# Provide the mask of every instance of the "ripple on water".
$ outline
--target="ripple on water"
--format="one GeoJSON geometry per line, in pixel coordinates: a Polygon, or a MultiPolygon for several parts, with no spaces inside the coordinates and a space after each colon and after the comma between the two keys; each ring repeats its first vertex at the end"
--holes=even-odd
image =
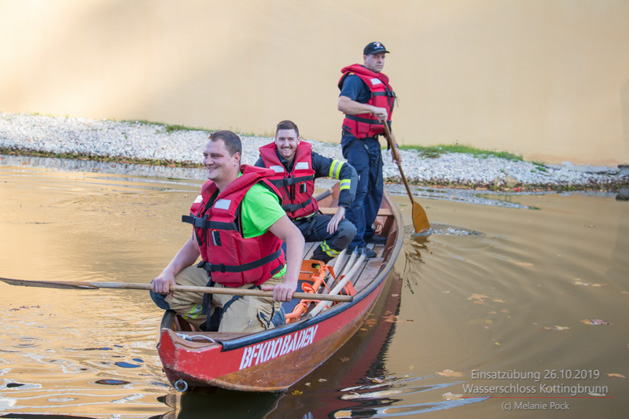
{"type": "Polygon", "coordinates": [[[388,417],[405,416],[443,410],[483,401],[489,399],[485,397],[464,398],[462,394],[454,394],[450,391],[444,392],[448,388],[461,385],[464,381],[451,381],[418,385],[419,380],[439,380],[438,374],[424,377],[390,377],[379,379],[373,379],[372,383],[359,386],[342,389],[341,400],[356,402],[354,406],[348,406],[333,413],[333,417],[388,417]]]}
{"type": "Polygon", "coordinates": [[[482,237],[483,233],[462,227],[435,223],[431,225],[432,229],[432,234],[436,235],[457,236],[475,236],[482,237]]]}

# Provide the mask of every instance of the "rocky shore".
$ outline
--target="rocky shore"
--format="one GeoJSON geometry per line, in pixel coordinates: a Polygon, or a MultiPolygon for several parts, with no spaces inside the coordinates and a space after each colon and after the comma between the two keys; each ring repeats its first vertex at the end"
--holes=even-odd
{"type": "MultiPolygon", "coordinates": [[[[8,165],[17,158],[23,162],[52,156],[71,161],[87,170],[108,161],[115,170],[133,174],[204,179],[204,172],[199,166],[202,151],[210,131],[188,129],[144,122],[124,122],[38,115],[0,113],[0,164],[8,165]]],[[[405,175],[410,183],[426,187],[441,187],[498,190],[504,191],[579,190],[613,192],[629,187],[629,167],[580,166],[565,162],[560,165],[541,164],[490,157],[481,158],[459,153],[446,153],[434,158],[425,157],[415,150],[401,150],[405,175]]],[[[243,163],[254,164],[258,157],[258,147],[270,142],[273,138],[241,135],[243,146],[243,163]]],[[[328,157],[343,159],[340,145],[305,139],[313,145],[313,150],[328,157]]],[[[384,175],[389,183],[401,183],[397,165],[391,162],[389,153],[384,152],[384,175]]],[[[61,163],[47,162],[48,166],[61,163]]]]}

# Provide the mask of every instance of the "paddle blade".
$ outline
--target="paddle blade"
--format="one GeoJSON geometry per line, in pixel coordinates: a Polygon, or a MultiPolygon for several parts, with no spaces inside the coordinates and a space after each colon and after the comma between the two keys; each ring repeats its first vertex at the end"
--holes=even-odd
{"type": "Polygon", "coordinates": [[[417,233],[423,235],[429,235],[431,227],[424,209],[419,203],[413,201],[412,214],[413,225],[417,233]]]}
{"type": "Polygon", "coordinates": [[[51,281],[17,280],[19,279],[0,278],[0,280],[8,284],[16,286],[37,287],[49,288],[66,289],[98,289],[98,287],[88,283],[61,282],[51,281]]]}

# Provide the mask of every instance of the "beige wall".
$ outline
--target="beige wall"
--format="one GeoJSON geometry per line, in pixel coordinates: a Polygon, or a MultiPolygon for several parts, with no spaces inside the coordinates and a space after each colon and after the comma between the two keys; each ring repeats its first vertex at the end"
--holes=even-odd
{"type": "Polygon", "coordinates": [[[629,1],[621,0],[351,0],[247,0],[0,0],[0,112],[33,112],[76,117],[149,120],[214,129],[223,128],[270,135],[277,120],[289,118],[298,122],[304,137],[338,142],[342,117],[336,109],[338,93],[336,86],[342,66],[362,60],[362,47],[371,40],[381,40],[390,51],[385,68],[401,100],[394,116],[394,127],[399,143],[428,145],[457,142],[478,147],[515,152],[533,160],[601,164],[629,163],[629,1]]]}

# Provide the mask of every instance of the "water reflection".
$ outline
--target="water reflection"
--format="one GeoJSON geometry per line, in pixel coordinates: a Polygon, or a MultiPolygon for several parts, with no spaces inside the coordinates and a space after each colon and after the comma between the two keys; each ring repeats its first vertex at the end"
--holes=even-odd
{"type": "Polygon", "coordinates": [[[219,389],[215,390],[200,390],[193,393],[170,393],[165,400],[173,409],[160,418],[175,418],[180,419],[204,417],[204,416],[221,418],[222,417],[262,418],[269,417],[269,413],[276,410],[279,400],[283,396],[279,394],[259,393],[250,393],[244,394],[236,392],[219,389]]]}
{"type": "MultiPolygon", "coordinates": [[[[627,357],[629,329],[629,259],[629,205],[610,196],[562,195],[512,195],[508,206],[476,205],[466,201],[422,200],[434,230],[429,237],[413,236],[409,198],[401,194],[398,201],[407,221],[406,239],[392,279],[368,319],[348,344],[305,379],[281,394],[252,394],[221,391],[177,394],[166,381],[155,349],[160,313],[143,291],[117,290],[59,290],[12,287],[1,283],[0,304],[4,320],[0,337],[0,412],[7,417],[70,415],[77,417],[196,417],[216,411],[217,416],[280,417],[372,417],[429,415],[478,418],[501,416],[500,400],[464,392],[464,385],[500,385],[501,381],[472,378],[472,370],[503,370],[534,371],[587,369],[601,371],[599,380],[579,380],[580,384],[608,386],[608,399],[583,398],[571,400],[570,417],[623,417],[628,405],[622,395],[629,391],[627,357]]],[[[201,182],[94,173],[54,171],[40,168],[0,166],[0,276],[13,278],[50,280],[148,282],[188,237],[189,229],[178,221],[198,191],[201,182]]],[[[536,411],[536,417],[553,417],[556,412],[536,411]]]]}

